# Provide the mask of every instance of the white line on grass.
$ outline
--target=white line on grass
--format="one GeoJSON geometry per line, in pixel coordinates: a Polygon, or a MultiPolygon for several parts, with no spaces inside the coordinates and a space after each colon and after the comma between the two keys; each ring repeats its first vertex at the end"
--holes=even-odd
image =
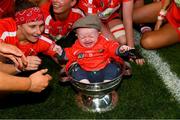
{"type": "Polygon", "coordinates": [[[153,65],[156,70],[160,76],[167,87],[173,95],[174,95],[178,102],[180,102],[180,80],[175,73],[174,73],[170,70],[170,66],[166,62],[162,60],[156,51],[150,50],[150,51],[142,49],[142,53],[144,57],[146,57],[148,62],[153,65]]]}
{"type": "MultiPolygon", "coordinates": [[[[171,72],[170,66],[166,62],[161,59],[159,55],[156,51],[150,50],[149,51],[144,49],[141,49],[141,51],[144,57],[148,59],[146,60],[151,64],[152,64],[163,81],[164,83],[170,91],[175,97],[178,102],[180,102],[180,80],[177,76],[176,73],[171,72]]],[[[134,42],[138,45],[139,45],[139,41],[141,36],[140,35],[137,31],[134,31],[136,41],[134,42]]]]}

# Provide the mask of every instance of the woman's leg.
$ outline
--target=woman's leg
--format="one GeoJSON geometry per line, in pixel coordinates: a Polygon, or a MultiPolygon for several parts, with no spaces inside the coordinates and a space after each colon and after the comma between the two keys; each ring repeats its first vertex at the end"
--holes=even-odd
{"type": "Polygon", "coordinates": [[[121,44],[126,44],[127,43],[126,39],[124,26],[121,20],[119,19],[114,19],[108,22],[108,26],[110,30],[113,34],[116,40],[121,44]]]}
{"type": "Polygon", "coordinates": [[[134,8],[138,8],[144,6],[144,0],[134,0],[134,8]]]}
{"type": "Polygon", "coordinates": [[[179,39],[179,35],[175,29],[176,28],[174,28],[168,23],[166,24],[159,29],[160,30],[150,32],[144,33],[141,39],[141,44],[143,48],[148,49],[156,49],[164,47],[175,44],[176,43],[178,43],[180,38],[179,39]]]}
{"type": "Polygon", "coordinates": [[[159,14],[162,4],[161,2],[153,2],[155,3],[151,3],[143,6],[144,7],[135,8],[133,12],[133,22],[137,24],[146,23],[152,23],[156,22],[158,14],[159,14]]]}

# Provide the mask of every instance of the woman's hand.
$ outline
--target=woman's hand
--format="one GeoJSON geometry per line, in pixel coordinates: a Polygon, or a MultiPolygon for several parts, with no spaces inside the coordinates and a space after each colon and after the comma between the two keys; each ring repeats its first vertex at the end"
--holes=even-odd
{"type": "Polygon", "coordinates": [[[37,70],[38,68],[41,63],[41,59],[37,56],[27,56],[27,59],[28,63],[26,67],[25,66],[24,70],[37,70]]]}
{"type": "Polygon", "coordinates": [[[30,81],[30,85],[29,86],[28,91],[35,92],[40,92],[46,88],[48,86],[49,82],[52,78],[49,74],[45,74],[47,73],[48,69],[44,69],[40,70],[36,72],[29,76],[30,81]]]}
{"type": "Polygon", "coordinates": [[[16,66],[19,68],[21,68],[27,65],[27,60],[25,56],[20,49],[19,49],[15,46],[10,44],[2,43],[0,43],[0,55],[10,59],[15,63],[15,67],[16,66]]]}

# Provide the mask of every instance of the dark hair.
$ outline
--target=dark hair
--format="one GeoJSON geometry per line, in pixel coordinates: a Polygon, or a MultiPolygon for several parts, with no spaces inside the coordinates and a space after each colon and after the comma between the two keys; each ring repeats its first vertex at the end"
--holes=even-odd
{"type": "Polygon", "coordinates": [[[55,21],[55,15],[53,9],[53,5],[51,3],[50,8],[49,10],[50,14],[55,21]]]}
{"type": "Polygon", "coordinates": [[[15,12],[21,11],[29,8],[36,7],[38,6],[36,5],[31,2],[27,0],[16,0],[15,3],[15,12]]]}

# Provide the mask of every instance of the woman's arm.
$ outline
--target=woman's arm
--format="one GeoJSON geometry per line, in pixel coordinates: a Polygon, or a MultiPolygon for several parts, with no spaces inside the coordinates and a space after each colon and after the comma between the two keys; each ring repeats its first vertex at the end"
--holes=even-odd
{"type": "Polygon", "coordinates": [[[52,79],[50,75],[46,74],[47,70],[48,69],[43,69],[41,70],[40,70],[34,73],[28,77],[20,77],[14,76],[1,72],[0,73],[0,91],[27,91],[36,92],[40,92],[46,88],[49,82],[49,80],[51,80],[52,79]]]}
{"type": "Polygon", "coordinates": [[[17,71],[19,70],[14,66],[16,65],[10,64],[5,64],[1,62],[0,63],[0,67],[1,65],[0,70],[0,71],[8,74],[14,75],[20,72],[21,71],[17,71]]]}
{"type": "Polygon", "coordinates": [[[159,29],[161,26],[163,22],[163,20],[164,20],[168,9],[172,1],[173,0],[165,0],[163,4],[162,5],[161,9],[158,16],[157,17],[156,25],[155,26],[155,30],[159,30],[159,29]]]}
{"type": "Polygon", "coordinates": [[[10,59],[14,62],[17,67],[22,68],[27,65],[27,60],[25,56],[22,51],[15,46],[13,45],[0,42],[0,55],[2,56],[10,59]]]}
{"type": "Polygon", "coordinates": [[[14,76],[1,72],[0,73],[0,91],[18,91],[16,90],[20,91],[24,91],[28,90],[29,86],[30,88],[30,83],[31,83],[29,78],[23,77],[18,77],[14,76]]]}
{"type": "Polygon", "coordinates": [[[122,10],[123,14],[123,22],[126,34],[127,45],[130,47],[134,48],[134,44],[133,29],[132,20],[133,20],[132,16],[133,10],[133,0],[127,2],[123,2],[123,6],[122,10]]]}

